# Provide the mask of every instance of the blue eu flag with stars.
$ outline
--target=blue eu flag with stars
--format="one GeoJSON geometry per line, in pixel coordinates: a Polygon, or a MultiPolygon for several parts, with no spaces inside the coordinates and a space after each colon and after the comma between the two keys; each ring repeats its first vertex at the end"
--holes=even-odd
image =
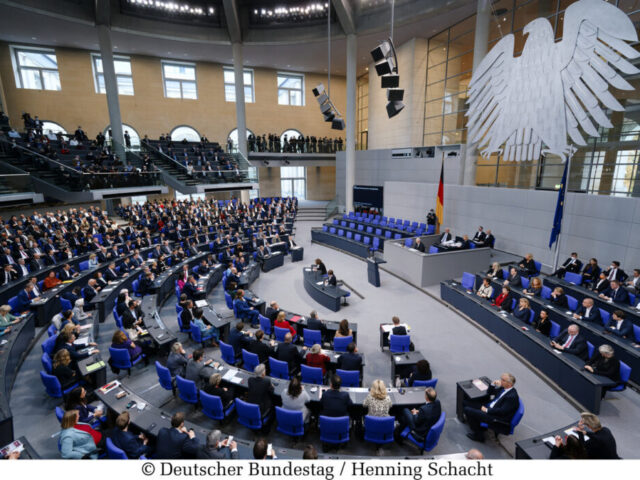
{"type": "Polygon", "coordinates": [[[556,242],[559,235],[560,235],[562,222],[565,198],[567,179],[568,166],[569,162],[568,161],[565,163],[565,167],[560,188],[558,193],[557,204],[553,223],[553,227],[551,233],[549,241],[549,249],[556,242]]]}

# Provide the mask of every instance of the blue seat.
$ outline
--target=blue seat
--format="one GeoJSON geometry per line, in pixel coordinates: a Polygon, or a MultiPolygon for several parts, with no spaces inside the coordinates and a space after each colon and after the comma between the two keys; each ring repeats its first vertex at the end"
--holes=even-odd
{"type": "Polygon", "coordinates": [[[348,226],[349,229],[355,229],[355,223],[351,222],[350,222],[348,226]]]}
{"type": "Polygon", "coordinates": [[[364,225],[360,224],[357,226],[357,230],[360,231],[364,231],[364,225]]]}
{"type": "Polygon", "coordinates": [[[203,334],[199,326],[192,322],[191,321],[190,326],[191,336],[194,342],[201,344],[204,349],[206,341],[216,337],[215,333],[203,334]]]}
{"type": "Polygon", "coordinates": [[[272,330],[271,323],[270,319],[260,314],[258,315],[259,321],[260,329],[262,329],[265,334],[271,336],[272,334],[272,330]]]}
{"type": "Polygon", "coordinates": [[[363,237],[363,241],[364,245],[368,245],[367,246],[371,244],[371,237],[365,237],[367,236],[363,237]]]}
{"type": "Polygon", "coordinates": [[[476,276],[471,273],[465,272],[463,272],[461,285],[467,290],[469,290],[473,291],[475,286],[475,277],[476,276]]]}
{"type": "Polygon", "coordinates": [[[303,329],[304,346],[311,347],[316,344],[322,345],[322,334],[320,330],[316,330],[304,328],[303,329]]]}
{"type": "Polygon", "coordinates": [[[389,348],[390,352],[394,353],[398,353],[409,352],[411,340],[410,339],[410,335],[395,335],[391,334],[393,335],[389,335],[389,348]]]}
{"type": "Polygon", "coordinates": [[[78,267],[79,267],[79,271],[84,271],[88,269],[89,269],[89,262],[88,260],[86,261],[79,262],[78,267]]]}
{"type": "Polygon", "coordinates": [[[413,243],[413,239],[411,238],[406,238],[404,242],[404,246],[409,248],[412,247],[413,243]]]}
{"type": "Polygon", "coordinates": [[[548,301],[551,297],[552,289],[546,286],[543,286],[541,292],[541,297],[547,299],[548,301]]]}
{"type": "Polygon", "coordinates": [[[401,237],[403,236],[399,233],[396,233],[395,232],[394,237],[395,240],[403,238],[401,237]]]}
{"type": "MultiPolygon", "coordinates": [[[[521,398],[519,399],[519,405],[518,409],[512,418],[510,422],[508,430],[504,429],[497,430],[493,428],[496,433],[501,433],[507,435],[512,435],[516,427],[520,422],[524,414],[524,405],[521,398]]],[[[491,428],[487,424],[481,423],[480,425],[485,428],[491,428]]]]}
{"type": "Polygon", "coordinates": [[[48,337],[41,345],[42,351],[47,354],[51,357],[53,356],[53,350],[55,346],[56,340],[56,336],[51,336],[53,337],[48,337]]]}
{"type": "Polygon", "coordinates": [[[288,380],[290,379],[289,368],[287,362],[278,360],[272,357],[269,357],[270,372],[270,376],[277,378],[288,380]]]}
{"type": "Polygon", "coordinates": [[[345,233],[343,229],[339,229],[338,232],[338,236],[344,236],[344,232],[345,233]]]}
{"type": "Polygon", "coordinates": [[[73,308],[72,302],[62,297],[60,297],[60,300],[61,308],[63,311],[68,310],[72,310],[73,308]]]}
{"type": "Polygon", "coordinates": [[[614,387],[609,389],[609,391],[622,391],[626,389],[626,386],[629,380],[631,371],[631,367],[624,362],[620,360],[620,383],[614,387]]]}
{"type": "MultiPolygon", "coordinates": [[[[119,329],[123,329],[124,328],[123,325],[122,317],[117,313],[117,308],[115,305],[112,311],[114,318],[116,324],[119,329]]],[[[180,323],[180,320],[177,321],[180,323]]]]}
{"type": "Polygon", "coordinates": [[[327,225],[323,225],[322,229],[323,231],[324,232],[328,232],[329,228],[327,225]]]}
{"type": "Polygon", "coordinates": [[[353,239],[353,232],[349,231],[347,231],[346,236],[347,239],[353,239]]]}
{"type": "Polygon", "coordinates": [[[47,331],[48,337],[52,337],[56,335],[57,331],[55,324],[52,323],[48,328],[47,331]]]}
{"type": "Polygon", "coordinates": [[[166,390],[171,391],[175,396],[175,387],[174,387],[171,375],[170,370],[162,365],[157,361],[155,361],[156,371],[158,376],[159,384],[166,390]]]}
{"type": "Polygon", "coordinates": [[[366,229],[366,233],[371,234],[373,233],[373,227],[369,226],[366,229]]]}
{"type": "Polygon", "coordinates": [[[319,419],[320,437],[322,442],[329,444],[341,444],[349,441],[349,428],[350,422],[349,416],[339,417],[328,417],[320,415],[319,419]]]}
{"type": "Polygon", "coordinates": [[[284,338],[286,334],[290,332],[288,328],[274,327],[276,341],[284,342],[284,338]]]}
{"type": "Polygon", "coordinates": [[[312,367],[302,364],[300,365],[301,373],[301,381],[304,383],[310,383],[320,385],[324,384],[323,377],[322,368],[318,367],[312,367]]]}
{"type": "Polygon", "coordinates": [[[47,353],[43,353],[41,357],[41,362],[43,367],[47,374],[52,374],[52,362],[51,358],[47,353]]]}
{"type": "Polygon", "coordinates": [[[435,388],[437,384],[438,380],[438,378],[433,378],[430,380],[414,380],[413,386],[416,387],[424,387],[426,388],[430,387],[435,388]]]}
{"type": "Polygon", "coordinates": [[[385,231],[384,237],[387,239],[391,239],[392,237],[392,232],[390,230],[386,230],[388,231],[385,231]]]}
{"type": "Polygon", "coordinates": [[[604,327],[607,327],[609,323],[610,319],[610,313],[607,311],[603,309],[599,308],[599,310],[601,318],[602,323],[604,327]]]}
{"type": "Polygon", "coordinates": [[[636,343],[640,343],[640,326],[636,325],[633,325],[633,331],[636,343]]]}
{"type": "Polygon", "coordinates": [[[64,390],[62,388],[58,378],[43,371],[40,371],[40,376],[43,384],[44,384],[47,394],[53,398],[61,398],[67,394],[80,384],[76,383],[64,390]]]}
{"type": "Polygon", "coordinates": [[[560,333],[561,329],[559,324],[553,321],[549,321],[551,322],[550,334],[550,338],[553,339],[557,337],[560,333]]]}
{"type": "Polygon", "coordinates": [[[412,432],[409,427],[406,427],[401,434],[401,437],[407,439],[419,448],[421,456],[424,451],[429,452],[436,447],[445,425],[446,414],[443,410],[437,422],[432,427],[424,438],[421,437],[412,432]]]}
{"type": "Polygon", "coordinates": [[[434,254],[439,253],[439,252],[438,248],[432,245],[429,248],[428,253],[430,254],[434,254]]]}
{"type": "Polygon", "coordinates": [[[260,363],[258,355],[250,352],[242,348],[243,368],[249,372],[253,373],[258,364],[260,363]]]}
{"type": "Polygon", "coordinates": [[[341,221],[340,224],[340,226],[345,227],[347,226],[347,222],[345,221],[341,221]]]}
{"type": "Polygon", "coordinates": [[[132,366],[141,361],[145,356],[144,354],[139,355],[135,360],[131,361],[128,349],[118,349],[109,347],[109,351],[111,358],[110,363],[112,367],[117,368],[123,370],[127,370],[130,376],[132,366]]]}
{"type": "Polygon", "coordinates": [[[301,411],[285,409],[281,407],[276,407],[276,417],[277,425],[276,430],[281,433],[290,437],[301,437],[305,435],[303,412],[301,411]]]}
{"type": "Polygon", "coordinates": [[[588,358],[591,359],[594,353],[595,349],[594,345],[591,342],[587,341],[588,354],[588,358]]]}
{"type": "Polygon", "coordinates": [[[347,346],[353,341],[353,337],[352,336],[348,336],[346,337],[335,337],[333,342],[334,350],[337,352],[346,352],[347,350],[347,346]]]}
{"type": "Polygon", "coordinates": [[[635,306],[636,302],[636,294],[630,293],[629,291],[628,295],[629,299],[629,303],[631,306],[635,306]]]}
{"type": "Polygon", "coordinates": [[[180,376],[181,375],[176,375],[176,384],[179,398],[184,402],[196,405],[198,402],[198,390],[194,381],[188,380],[180,376]]]}
{"type": "Polygon", "coordinates": [[[566,295],[569,311],[570,309],[573,313],[577,310],[578,306],[578,300],[574,297],[570,295],[566,295]]]}
{"type": "Polygon", "coordinates": [[[227,363],[231,365],[236,365],[237,359],[234,350],[232,346],[222,341],[219,342],[222,359],[227,363]]]}
{"type": "Polygon", "coordinates": [[[530,311],[530,316],[528,322],[529,324],[533,324],[534,318],[535,316],[535,312],[532,308],[530,311]]]}
{"type": "Polygon", "coordinates": [[[59,423],[61,423],[64,416],[64,411],[60,406],[56,406],[55,409],[55,411],[56,417],[59,423]]]}
{"type": "Polygon", "coordinates": [[[435,233],[435,225],[428,225],[426,232],[428,236],[435,233]]]}
{"type": "Polygon", "coordinates": [[[336,232],[336,228],[335,227],[331,227],[330,229],[330,233],[333,234],[337,233],[336,232]]]}
{"type": "Polygon", "coordinates": [[[140,297],[142,297],[143,296],[139,290],[139,282],[137,279],[132,282],[132,288],[135,296],[140,297]]]}
{"type": "Polygon", "coordinates": [[[377,445],[382,445],[392,443],[394,440],[394,423],[395,419],[393,416],[381,417],[366,415],[364,423],[364,439],[369,442],[373,443],[377,445]]]}
{"type": "Polygon", "coordinates": [[[351,370],[346,370],[336,369],[336,374],[341,378],[342,386],[347,387],[360,387],[360,372],[357,370],[349,371],[351,370]]]}
{"type": "MultiPolygon", "coordinates": [[[[234,310],[234,307],[232,299],[230,295],[226,292],[224,293],[225,301],[227,306],[230,310],[234,310]]],[[[235,314],[235,311],[234,312],[235,314]]]]}
{"type": "Polygon", "coordinates": [[[358,242],[361,242],[362,240],[362,235],[360,234],[355,234],[354,236],[354,240],[358,242]]]}
{"type": "Polygon", "coordinates": [[[564,276],[564,280],[568,282],[576,285],[580,285],[582,281],[582,275],[570,272],[566,272],[564,276]]]}
{"type": "Polygon", "coordinates": [[[382,234],[382,229],[380,228],[376,228],[375,231],[375,235],[377,236],[381,236],[382,234]]]}
{"type": "Polygon", "coordinates": [[[521,284],[522,288],[526,289],[529,288],[530,283],[530,279],[525,277],[521,277],[521,284]]]}
{"type": "Polygon", "coordinates": [[[252,430],[260,430],[269,421],[270,413],[265,416],[265,417],[261,414],[259,405],[246,402],[236,397],[235,402],[236,411],[238,415],[238,422],[242,425],[252,430]]]}
{"type": "Polygon", "coordinates": [[[219,396],[211,395],[200,389],[199,394],[203,414],[214,420],[223,421],[235,410],[235,402],[231,402],[226,408],[223,406],[221,398],[219,396]]]}
{"type": "Polygon", "coordinates": [[[127,460],[128,458],[125,452],[121,449],[115,446],[112,441],[108,436],[106,442],[107,458],[117,460],[127,460]]]}
{"type": "Polygon", "coordinates": [[[542,265],[540,262],[534,260],[534,264],[536,269],[536,272],[528,276],[532,277],[537,276],[540,274],[542,265]]]}

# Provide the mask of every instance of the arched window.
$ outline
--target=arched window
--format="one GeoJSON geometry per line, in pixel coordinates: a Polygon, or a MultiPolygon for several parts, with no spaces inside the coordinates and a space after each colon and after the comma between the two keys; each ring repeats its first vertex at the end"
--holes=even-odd
{"type": "MultiPolygon", "coordinates": [[[[123,136],[127,131],[130,137],[131,145],[131,149],[139,149],[140,145],[140,137],[138,133],[134,128],[129,125],[123,123],[122,128],[123,136]]],[[[105,128],[104,133],[107,141],[111,141],[110,134],[110,125],[105,128]]]]}
{"type": "MultiPolygon", "coordinates": [[[[229,140],[231,140],[232,144],[231,152],[232,151],[234,152],[238,150],[238,132],[237,128],[236,128],[229,133],[227,140],[227,144],[229,145],[229,140]]],[[[253,134],[252,130],[246,129],[246,134],[247,140],[250,135],[254,135],[253,134]]]]}
{"type": "Polygon", "coordinates": [[[44,121],[42,122],[43,128],[43,132],[46,136],[50,131],[55,134],[55,133],[59,132],[66,135],[67,131],[59,124],[51,121],[44,121]]]}
{"type": "Polygon", "coordinates": [[[303,134],[299,131],[294,129],[288,129],[281,134],[281,142],[283,145],[285,136],[286,134],[288,141],[292,137],[297,138],[303,134]]]}
{"type": "Polygon", "coordinates": [[[200,134],[193,128],[185,125],[181,125],[173,129],[171,133],[171,140],[175,142],[180,142],[184,139],[190,142],[200,142],[201,138],[200,134]]]}

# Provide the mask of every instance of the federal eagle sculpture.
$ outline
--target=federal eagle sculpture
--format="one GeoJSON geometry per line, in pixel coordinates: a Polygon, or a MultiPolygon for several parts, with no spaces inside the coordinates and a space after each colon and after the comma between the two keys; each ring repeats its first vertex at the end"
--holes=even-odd
{"type": "Polygon", "coordinates": [[[627,43],[639,40],[633,23],[623,11],[602,0],[579,0],[568,7],[564,14],[563,40],[555,43],[553,28],[547,18],[537,18],[524,27],[523,34],[528,36],[521,55],[514,58],[514,34],[507,35],[496,44],[477,67],[469,84],[468,137],[470,143],[478,143],[477,148],[484,157],[500,152],[504,160],[524,161],[538,159],[542,153],[557,155],[565,159],[576,149],[568,142],[568,138],[576,145],[587,145],[581,131],[592,137],[599,137],[598,127],[613,128],[604,110],[623,111],[623,107],[609,91],[609,85],[621,90],[635,89],[619,73],[630,75],[640,71],[626,59],[637,59],[640,54],[627,43]]]}

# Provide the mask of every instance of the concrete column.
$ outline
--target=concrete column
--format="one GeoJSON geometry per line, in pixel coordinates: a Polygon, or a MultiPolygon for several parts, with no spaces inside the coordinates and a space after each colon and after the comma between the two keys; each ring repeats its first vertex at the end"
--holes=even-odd
{"type": "MultiPolygon", "coordinates": [[[[484,58],[488,51],[489,33],[491,18],[491,0],[477,0],[477,10],[475,28],[474,48],[473,59],[473,70],[475,71],[478,66],[484,58]]],[[[476,163],[478,156],[478,152],[474,144],[468,143],[464,160],[464,185],[475,185],[476,175],[476,163]]]]}
{"type": "Polygon", "coordinates": [[[124,147],[124,141],[121,116],[119,104],[118,89],[113,58],[113,52],[110,28],[106,25],[97,25],[98,36],[105,84],[107,103],[109,114],[110,126],[112,134],[114,153],[119,156],[122,161],[126,163],[126,157],[124,147]]]}
{"type": "Polygon", "coordinates": [[[236,122],[238,134],[238,150],[248,159],[247,151],[246,132],[245,98],[244,93],[243,68],[243,58],[242,43],[233,43],[232,47],[234,67],[235,89],[236,97],[236,122]]]}
{"type": "Polygon", "coordinates": [[[351,34],[347,36],[347,67],[346,65],[347,78],[346,82],[347,94],[346,129],[346,162],[345,185],[346,192],[345,201],[345,207],[347,212],[353,209],[353,188],[355,180],[355,160],[356,138],[356,88],[357,38],[355,34],[351,34]]]}

